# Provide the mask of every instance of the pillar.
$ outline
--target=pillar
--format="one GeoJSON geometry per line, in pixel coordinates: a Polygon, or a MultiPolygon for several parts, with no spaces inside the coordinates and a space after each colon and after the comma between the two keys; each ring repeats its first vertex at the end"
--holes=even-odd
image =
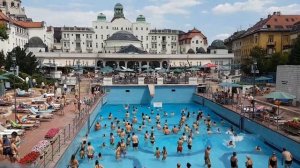
{"type": "Polygon", "coordinates": [[[124,61],[125,63],[125,67],[127,70],[127,67],[128,61],[124,61]]]}
{"type": "Polygon", "coordinates": [[[139,72],[142,72],[142,61],[137,62],[139,63],[139,72]]]}
{"type": "Polygon", "coordinates": [[[103,67],[107,66],[106,65],[106,61],[103,60],[102,63],[103,63],[103,67]]]}
{"type": "Polygon", "coordinates": [[[162,68],[162,63],[164,62],[160,61],[160,68],[162,68]]]}
{"type": "Polygon", "coordinates": [[[117,63],[117,68],[120,68],[120,61],[116,61],[117,63]]]}

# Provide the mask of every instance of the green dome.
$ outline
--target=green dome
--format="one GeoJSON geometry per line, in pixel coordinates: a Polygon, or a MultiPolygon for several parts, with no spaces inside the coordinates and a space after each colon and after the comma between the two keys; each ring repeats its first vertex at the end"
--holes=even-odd
{"type": "Polygon", "coordinates": [[[106,21],[106,16],[102,13],[101,13],[97,16],[97,20],[102,21],[106,21]]]}
{"type": "Polygon", "coordinates": [[[209,48],[212,49],[227,49],[227,48],[222,40],[214,40],[211,44],[209,48]]]}
{"type": "Polygon", "coordinates": [[[114,8],[117,9],[123,9],[123,5],[119,3],[117,3],[114,8]]]}
{"type": "Polygon", "coordinates": [[[139,15],[136,20],[138,22],[145,22],[146,20],[146,19],[143,15],[139,15]]]}

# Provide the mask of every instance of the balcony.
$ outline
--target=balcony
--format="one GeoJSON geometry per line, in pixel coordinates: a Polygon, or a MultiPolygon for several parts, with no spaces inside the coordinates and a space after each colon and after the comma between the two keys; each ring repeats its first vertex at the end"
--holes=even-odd
{"type": "Polygon", "coordinates": [[[81,39],[80,38],[76,38],[75,41],[76,42],[81,42],[81,39]]]}
{"type": "Polygon", "coordinates": [[[162,43],[162,45],[166,45],[167,43],[167,41],[163,40],[162,43]]]}
{"type": "Polygon", "coordinates": [[[275,46],[276,44],[276,42],[272,41],[268,41],[267,44],[267,46],[275,46]]]}

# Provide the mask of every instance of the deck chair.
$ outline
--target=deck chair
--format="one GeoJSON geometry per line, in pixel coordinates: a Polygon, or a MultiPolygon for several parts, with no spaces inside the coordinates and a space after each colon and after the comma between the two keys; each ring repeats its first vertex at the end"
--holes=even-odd
{"type": "Polygon", "coordinates": [[[31,129],[37,125],[33,124],[19,124],[11,120],[10,121],[12,128],[23,129],[31,129]]]}
{"type": "Polygon", "coordinates": [[[39,110],[33,107],[32,106],[29,110],[32,112],[33,112],[37,114],[48,114],[53,112],[54,111],[50,109],[46,110],[39,110]]]}
{"type": "Polygon", "coordinates": [[[8,129],[4,127],[1,125],[0,126],[0,132],[8,133],[12,134],[10,133],[15,132],[19,135],[23,135],[25,131],[21,129],[8,129]]]}

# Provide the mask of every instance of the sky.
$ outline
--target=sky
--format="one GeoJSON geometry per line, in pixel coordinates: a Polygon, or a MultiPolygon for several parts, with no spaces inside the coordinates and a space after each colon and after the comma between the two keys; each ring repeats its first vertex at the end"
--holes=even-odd
{"type": "Polygon", "coordinates": [[[108,20],[112,19],[114,4],[119,3],[123,4],[125,17],[131,21],[135,21],[137,16],[142,14],[146,17],[146,21],[150,23],[152,28],[162,28],[177,29],[187,31],[195,27],[207,36],[209,43],[216,39],[225,39],[231,34],[238,30],[246,29],[253,25],[262,18],[266,18],[268,14],[271,14],[275,11],[281,11],[282,14],[300,14],[300,0],[211,0],[23,0],[23,5],[26,10],[26,14],[35,21],[45,21],[48,26],[77,26],[92,27],[92,21],[96,20],[98,14],[102,12],[107,16],[108,20]]]}

